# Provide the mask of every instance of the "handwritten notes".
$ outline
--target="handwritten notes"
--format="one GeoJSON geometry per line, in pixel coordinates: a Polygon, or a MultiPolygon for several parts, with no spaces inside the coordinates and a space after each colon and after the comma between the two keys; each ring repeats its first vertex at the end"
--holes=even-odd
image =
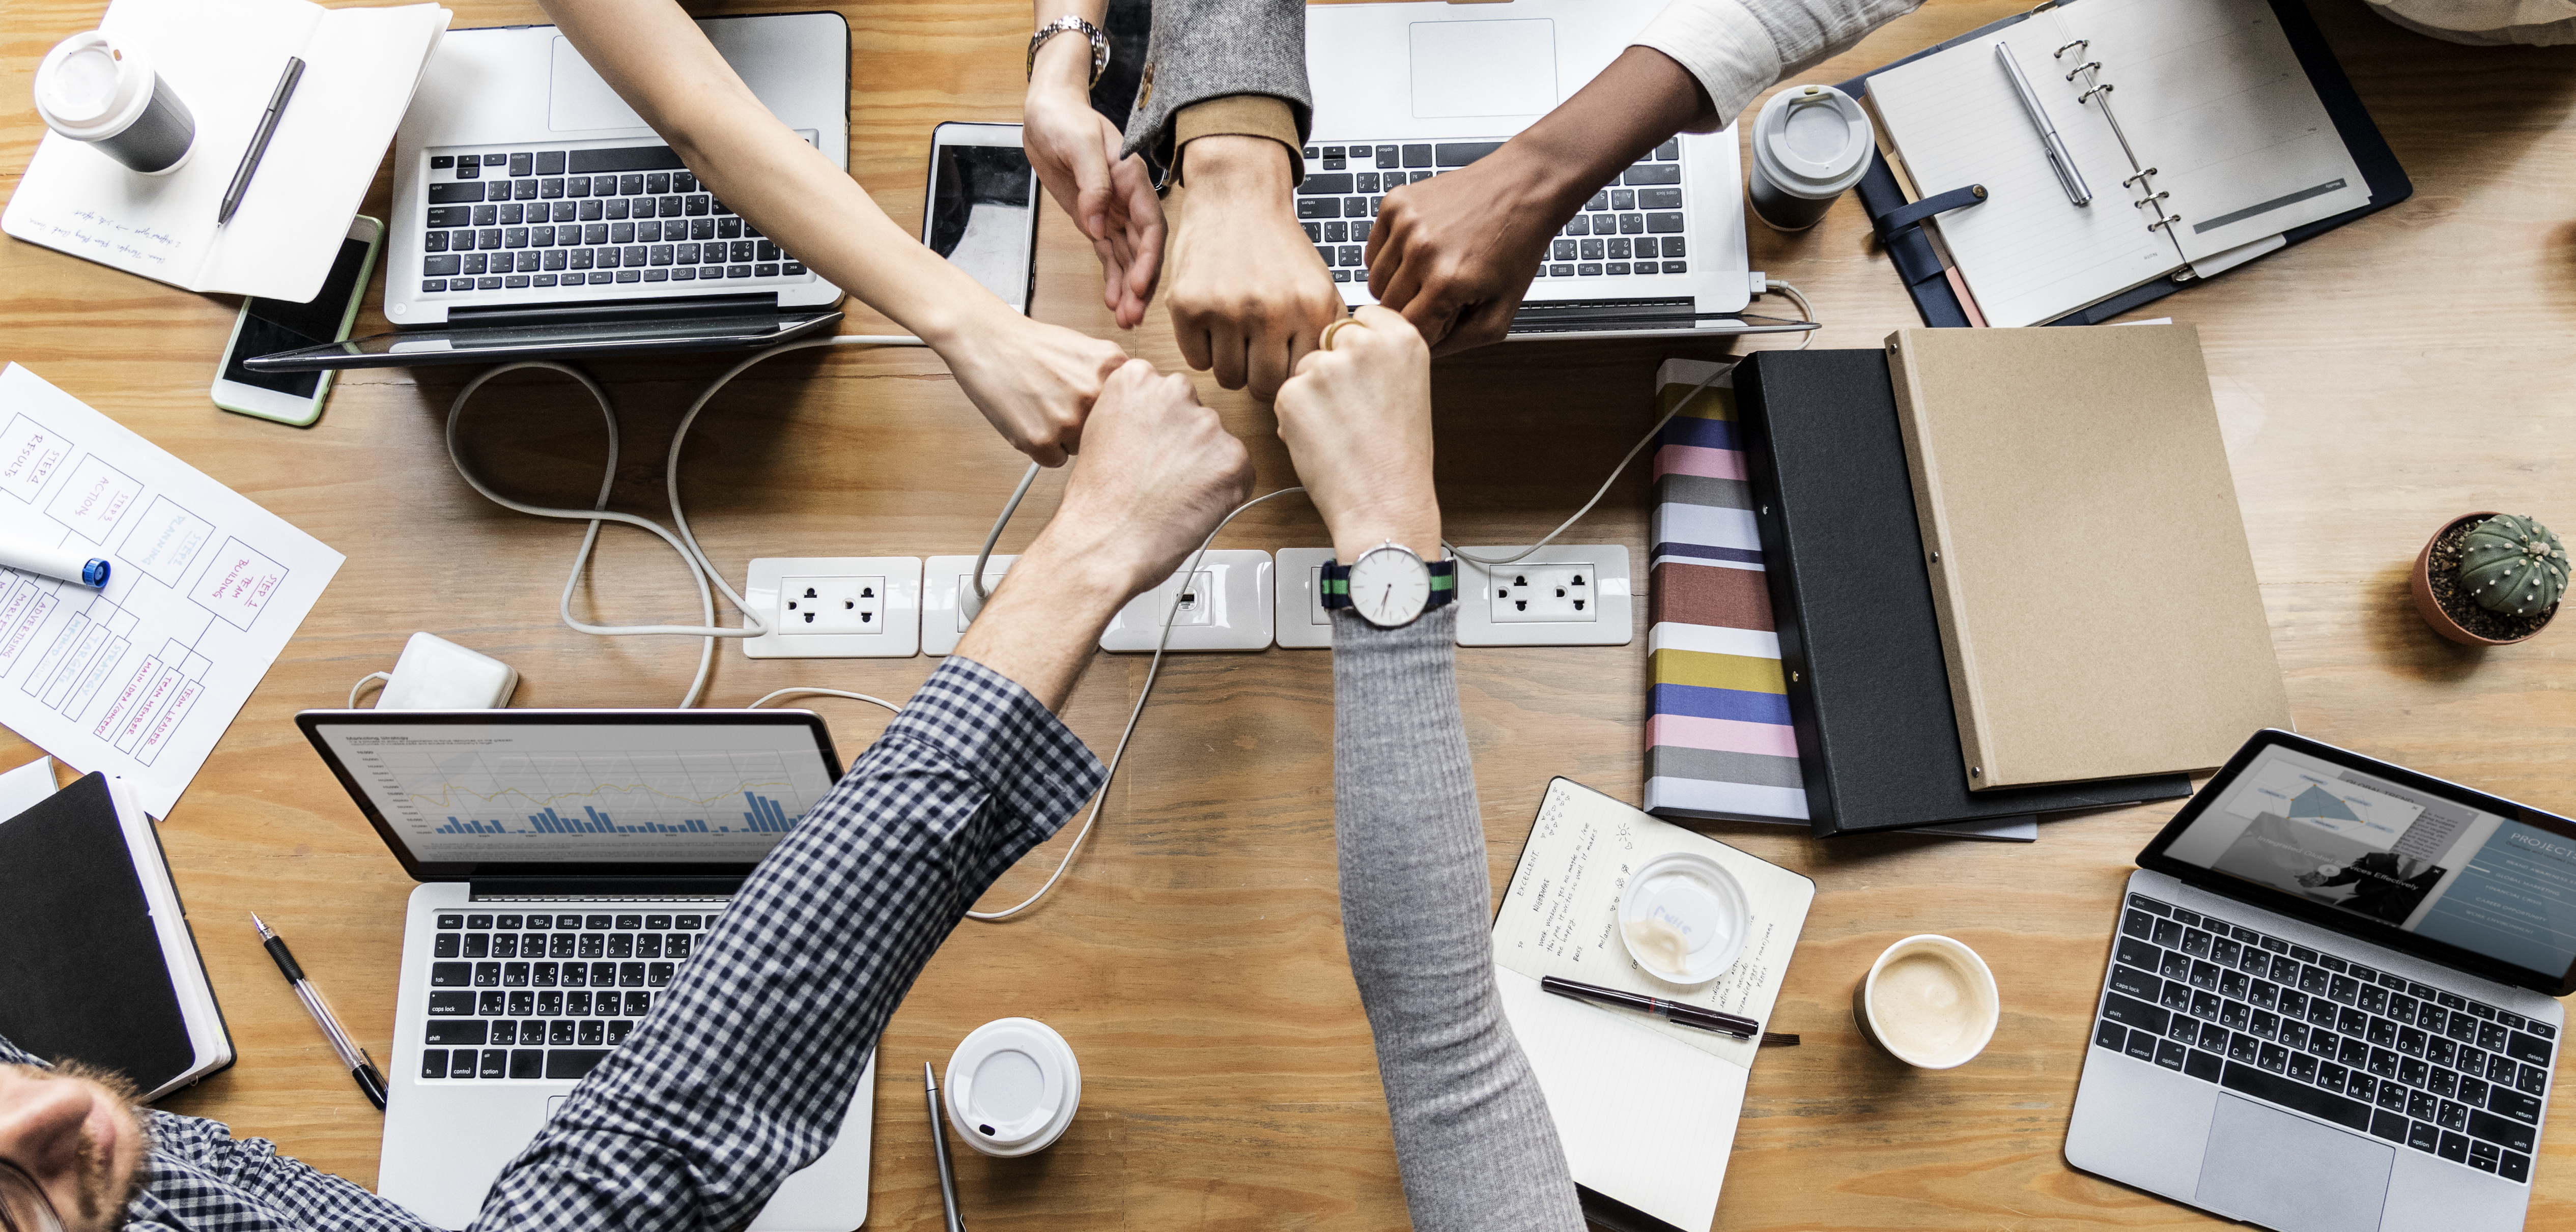
{"type": "Polygon", "coordinates": [[[0,721],[72,766],[124,778],[148,814],[166,815],[344,559],[340,554],[16,364],[0,372],[0,535],[51,545],[71,545],[111,560],[110,582],[99,590],[41,576],[0,569],[0,721]]]}

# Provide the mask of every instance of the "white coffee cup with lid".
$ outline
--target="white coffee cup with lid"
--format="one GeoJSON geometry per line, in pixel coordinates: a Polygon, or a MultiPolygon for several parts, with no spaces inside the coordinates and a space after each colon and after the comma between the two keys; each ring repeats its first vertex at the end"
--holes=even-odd
{"type": "Polygon", "coordinates": [[[1927,934],[1903,938],[1882,952],[1853,993],[1854,1019],[1866,1039],[1908,1065],[1933,1070],[1955,1068],[1978,1056],[1990,1041],[2000,1021],[2000,1002],[1993,974],[1975,950],[1947,936],[1927,934]]]}
{"type": "Polygon", "coordinates": [[[1801,231],[1818,222],[1837,198],[1866,174],[1875,145],[1872,124],[1858,102],[1832,86],[1794,85],[1776,93],[1760,111],[1750,133],[1754,166],[1746,184],[1755,216],[1778,231],[1801,231]]]}
{"type": "Polygon", "coordinates": [[[192,113],[166,81],[157,74],[145,49],[129,40],[96,30],[71,36],[56,45],[38,64],[33,93],[39,114],[52,130],[71,140],[82,142],[143,175],[166,175],[184,166],[193,150],[196,131],[192,113]]]}
{"type": "Polygon", "coordinates": [[[1617,924],[1624,947],[1641,969],[1662,981],[1683,986],[1701,985],[1722,976],[1741,956],[1749,931],[1749,903],[1740,883],[1719,863],[1698,851],[1671,851],[1647,861],[1626,884],[1618,907],[1617,924]]]}
{"type": "Polygon", "coordinates": [[[1078,1109],[1081,1084],[1079,1067],[1068,1041],[1047,1025],[1031,1018],[1013,1017],[989,1022],[969,1034],[952,1054],[942,1086],[949,1118],[959,1136],[981,1154],[999,1157],[1018,1157],[1040,1152],[1058,1140],[1070,1126],[1078,1109]]]}

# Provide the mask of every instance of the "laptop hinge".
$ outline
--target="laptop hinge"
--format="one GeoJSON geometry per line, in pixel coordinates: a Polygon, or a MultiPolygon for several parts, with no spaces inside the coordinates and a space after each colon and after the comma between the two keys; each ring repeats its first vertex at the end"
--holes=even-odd
{"type": "Polygon", "coordinates": [[[638,322],[736,315],[771,315],[781,311],[776,293],[704,296],[643,300],[578,301],[527,306],[456,307],[449,312],[446,327],[474,326],[479,327],[591,324],[631,321],[638,322]]]}
{"type": "Polygon", "coordinates": [[[1626,320],[1665,315],[1686,319],[1695,314],[1696,300],[1690,296],[1583,300],[1524,303],[1515,315],[1515,324],[1575,325],[1592,318],[1617,318],[1626,320]]]}
{"type": "Polygon", "coordinates": [[[477,900],[546,899],[560,898],[660,900],[697,898],[726,899],[737,893],[744,877],[635,877],[561,878],[511,877],[470,880],[470,898],[477,900]]]}

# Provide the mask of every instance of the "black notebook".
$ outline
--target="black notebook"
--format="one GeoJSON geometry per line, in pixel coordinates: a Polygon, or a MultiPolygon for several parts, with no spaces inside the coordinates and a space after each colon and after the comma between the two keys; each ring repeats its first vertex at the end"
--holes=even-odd
{"type": "Polygon", "coordinates": [[[1913,491],[1885,353],[1873,350],[1757,351],[1734,376],[1740,431],[1812,831],[1818,836],[2121,805],[2189,795],[2190,777],[2179,773],[1972,793],[1964,775],[1944,651],[1918,532],[1913,491]]]}
{"type": "Polygon", "coordinates": [[[0,823],[0,970],[0,1036],[45,1060],[72,1059],[127,1074],[149,1101],[232,1064],[233,1050],[150,819],[93,772],[0,823]]]}

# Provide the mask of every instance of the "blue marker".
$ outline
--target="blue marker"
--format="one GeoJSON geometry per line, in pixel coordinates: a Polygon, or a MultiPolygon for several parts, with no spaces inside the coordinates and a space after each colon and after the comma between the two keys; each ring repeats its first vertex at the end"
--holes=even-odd
{"type": "Polygon", "coordinates": [[[110,575],[112,562],[69,547],[49,547],[0,536],[0,566],[76,582],[92,587],[103,587],[110,575]]]}

